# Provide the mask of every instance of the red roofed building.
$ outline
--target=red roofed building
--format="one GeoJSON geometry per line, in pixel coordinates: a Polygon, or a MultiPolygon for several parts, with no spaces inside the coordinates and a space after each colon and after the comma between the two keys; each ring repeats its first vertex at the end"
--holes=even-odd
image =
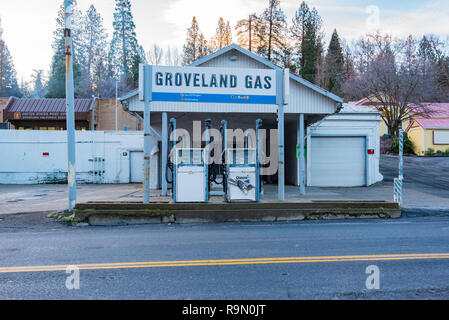
{"type": "Polygon", "coordinates": [[[406,130],[409,138],[414,143],[414,152],[418,155],[424,155],[429,154],[430,149],[436,152],[440,151],[449,153],[449,117],[445,118],[413,118],[406,130]]]}

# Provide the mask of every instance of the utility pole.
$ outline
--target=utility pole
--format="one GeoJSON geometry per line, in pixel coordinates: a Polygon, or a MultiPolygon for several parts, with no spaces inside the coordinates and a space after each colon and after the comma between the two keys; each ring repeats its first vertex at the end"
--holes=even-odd
{"type": "Polygon", "coordinates": [[[69,197],[69,210],[71,213],[74,209],[76,204],[76,179],[75,134],[75,124],[74,101],[74,91],[73,68],[73,55],[71,27],[72,23],[71,21],[72,17],[72,0],[64,0],[65,16],[65,28],[64,32],[65,36],[66,73],[66,121],[67,129],[68,161],[68,175],[69,197]]]}
{"type": "Polygon", "coordinates": [[[152,90],[152,66],[145,65],[145,67],[142,63],[139,67],[140,73],[142,73],[143,81],[144,103],[144,203],[146,204],[150,202],[150,165],[151,153],[150,147],[151,140],[150,133],[151,127],[150,129],[151,122],[150,118],[151,114],[152,90]]]}

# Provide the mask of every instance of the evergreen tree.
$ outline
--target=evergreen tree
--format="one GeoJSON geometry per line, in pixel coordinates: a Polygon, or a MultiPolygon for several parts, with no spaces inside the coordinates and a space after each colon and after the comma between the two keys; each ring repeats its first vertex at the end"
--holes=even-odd
{"type": "Polygon", "coordinates": [[[314,83],[318,69],[318,65],[322,50],[322,20],[315,8],[311,10],[305,2],[302,2],[299,9],[297,10],[293,19],[293,25],[291,29],[291,33],[295,41],[299,58],[299,63],[297,68],[301,76],[307,80],[314,83]]]}
{"type": "Polygon", "coordinates": [[[192,20],[192,25],[187,29],[187,33],[186,42],[183,48],[183,64],[188,65],[192,63],[198,59],[210,53],[211,51],[208,44],[200,30],[195,16],[192,20]]]}
{"type": "Polygon", "coordinates": [[[115,76],[119,78],[123,83],[133,79],[134,75],[132,72],[137,61],[141,59],[139,56],[139,46],[136,38],[135,27],[131,10],[131,4],[130,0],[116,0],[116,7],[115,9],[113,26],[114,32],[110,50],[110,57],[113,71],[115,76]]]}
{"type": "Polygon", "coordinates": [[[45,83],[43,79],[43,75],[44,71],[42,70],[33,70],[33,75],[31,76],[33,84],[33,90],[30,95],[31,98],[36,99],[40,98],[44,98],[46,94],[46,88],[45,83]]]}
{"type": "MultiPolygon", "coordinates": [[[[96,65],[102,63],[107,59],[107,50],[106,52],[108,34],[103,24],[103,19],[94,6],[91,5],[82,19],[81,42],[82,51],[85,55],[85,63],[82,67],[82,78],[80,92],[82,96],[87,98],[94,94],[98,94],[100,83],[98,83],[99,79],[94,77],[95,70],[97,70],[96,65]]],[[[106,73],[101,76],[108,76],[106,73]]]]}
{"type": "Polygon", "coordinates": [[[287,27],[285,14],[280,7],[280,0],[269,0],[268,6],[262,13],[258,22],[255,27],[257,27],[255,31],[259,42],[257,52],[268,60],[272,61],[275,54],[279,52],[279,50],[282,46],[284,31],[287,27]]]}
{"type": "MultiPolygon", "coordinates": [[[[65,40],[64,36],[65,22],[64,5],[61,4],[56,21],[56,28],[53,34],[53,42],[52,47],[54,51],[51,64],[46,98],[65,98],[65,92],[66,71],[65,58],[65,40]]],[[[81,66],[84,65],[84,60],[85,54],[83,50],[81,35],[81,13],[77,8],[77,4],[76,0],[73,0],[72,5],[73,14],[72,23],[72,34],[73,44],[72,53],[74,74],[75,96],[78,96],[79,92],[79,86],[81,79],[81,66]]]]}
{"type": "Polygon", "coordinates": [[[426,61],[437,63],[438,59],[441,55],[441,50],[434,44],[438,42],[433,36],[428,36],[424,35],[419,44],[418,55],[418,56],[426,61]]]}
{"type": "Polygon", "coordinates": [[[342,92],[344,77],[344,60],[343,51],[340,40],[336,29],[334,31],[331,38],[325,61],[325,67],[326,69],[325,74],[326,80],[326,84],[325,88],[329,91],[339,96],[343,96],[343,90],[342,92]]]}
{"type": "Polygon", "coordinates": [[[259,22],[258,18],[256,14],[252,12],[247,19],[242,19],[238,21],[235,27],[237,38],[237,44],[242,47],[252,52],[254,48],[257,47],[255,31],[256,29],[255,25],[259,22]]]}
{"type": "Polygon", "coordinates": [[[17,80],[17,76],[11,56],[8,48],[5,42],[2,37],[3,31],[1,27],[1,19],[0,21],[0,96],[5,97],[14,96],[21,97],[22,95],[19,88],[17,80]]]}

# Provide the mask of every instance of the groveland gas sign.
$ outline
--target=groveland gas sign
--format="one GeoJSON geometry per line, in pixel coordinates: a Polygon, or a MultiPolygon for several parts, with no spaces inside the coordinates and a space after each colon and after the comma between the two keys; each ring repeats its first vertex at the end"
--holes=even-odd
{"type": "MultiPolygon", "coordinates": [[[[263,69],[243,69],[183,67],[151,66],[151,101],[201,102],[212,103],[276,104],[276,74],[275,70],[263,69]]],[[[141,94],[141,100],[143,100],[143,85],[139,85],[141,94]]]]}

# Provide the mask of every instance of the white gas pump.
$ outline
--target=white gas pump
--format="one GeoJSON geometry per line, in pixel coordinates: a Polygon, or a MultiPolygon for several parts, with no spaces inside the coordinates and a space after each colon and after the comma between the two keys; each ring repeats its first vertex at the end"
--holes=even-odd
{"type": "Polygon", "coordinates": [[[187,202],[191,203],[202,202],[208,202],[208,167],[206,155],[206,149],[198,148],[177,148],[176,133],[176,120],[172,118],[170,121],[170,130],[173,134],[171,156],[172,164],[168,163],[167,172],[169,168],[172,172],[172,181],[166,181],[172,184],[173,201],[176,203],[187,202]]]}
{"type": "Polygon", "coordinates": [[[207,188],[208,176],[207,172],[208,168],[206,161],[206,154],[205,149],[181,148],[177,148],[175,151],[175,161],[174,166],[175,170],[174,187],[174,202],[208,202],[208,193],[207,188]]]}
{"type": "Polygon", "coordinates": [[[260,202],[260,183],[259,160],[259,130],[262,125],[262,120],[258,119],[256,127],[256,148],[234,148],[225,149],[225,160],[226,200],[229,202],[260,202]]]}

